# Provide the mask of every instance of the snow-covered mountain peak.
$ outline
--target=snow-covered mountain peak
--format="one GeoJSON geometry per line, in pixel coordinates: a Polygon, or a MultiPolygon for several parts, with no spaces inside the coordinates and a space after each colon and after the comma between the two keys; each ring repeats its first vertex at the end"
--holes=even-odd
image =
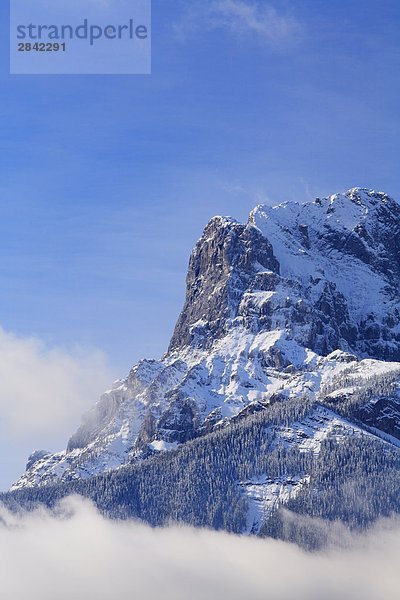
{"type": "Polygon", "coordinates": [[[257,226],[260,221],[268,220],[277,221],[282,227],[287,226],[292,229],[294,222],[299,226],[315,226],[327,225],[350,231],[367,221],[371,221],[370,225],[372,226],[373,216],[377,213],[391,214],[395,218],[400,218],[400,205],[392,198],[385,193],[363,188],[356,187],[344,192],[335,194],[322,199],[318,198],[304,203],[289,201],[274,206],[258,205],[250,212],[249,222],[257,226]]]}
{"type": "Polygon", "coordinates": [[[225,335],[234,326],[243,326],[251,330],[281,330],[289,338],[321,354],[340,349],[361,356],[400,360],[400,340],[398,290],[400,279],[400,206],[385,193],[361,188],[354,188],[346,192],[302,204],[289,202],[273,207],[259,205],[251,212],[247,224],[243,225],[233,220],[213,219],[207,226],[190,259],[185,306],[179,318],[170,346],[170,352],[185,347],[210,347],[216,339],[225,335]]]}
{"type": "MultiPolygon", "coordinates": [[[[206,226],[190,257],[185,305],[179,317],[167,354],[160,360],[144,360],[134,366],[126,379],[117,382],[84,417],[80,429],[70,438],[66,451],[51,455],[44,452],[35,453],[30,459],[28,469],[16,486],[20,487],[85,477],[140,459],[154,452],[172,449],[188,440],[223,426],[228,421],[264,408],[269,404],[292,397],[318,398],[328,379],[349,370],[364,378],[370,373],[398,372],[400,360],[400,206],[385,193],[354,187],[346,192],[303,204],[288,202],[275,207],[258,206],[251,212],[248,222],[243,224],[229,217],[215,216],[206,226]]],[[[390,400],[389,413],[386,399],[372,410],[375,420],[381,418],[389,432],[397,431],[398,396],[390,400]]],[[[335,402],[336,390],[330,394],[335,402]]]]}
{"type": "Polygon", "coordinates": [[[334,201],[337,197],[343,196],[349,199],[354,203],[368,207],[374,207],[380,204],[390,205],[389,206],[397,204],[396,200],[389,196],[385,192],[361,187],[354,187],[341,194],[336,194],[330,197],[334,201]]]}
{"type": "Polygon", "coordinates": [[[231,225],[239,223],[236,219],[230,216],[214,215],[210,220],[205,229],[213,227],[228,227],[231,225]]]}

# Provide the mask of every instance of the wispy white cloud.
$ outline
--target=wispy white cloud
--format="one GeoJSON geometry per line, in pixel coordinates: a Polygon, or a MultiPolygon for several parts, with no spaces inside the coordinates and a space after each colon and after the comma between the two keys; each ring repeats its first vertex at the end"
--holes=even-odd
{"type": "Polygon", "coordinates": [[[70,350],[54,347],[49,347],[39,339],[23,337],[7,332],[0,328],[0,408],[2,433],[14,438],[42,434],[47,437],[50,431],[53,437],[60,436],[59,443],[63,443],[62,434],[69,433],[79,424],[82,413],[98,399],[100,393],[110,385],[112,377],[105,355],[98,350],[77,348],[70,350]]]}
{"type": "Polygon", "coordinates": [[[109,600],[115,598],[145,598],[149,600],[240,600],[247,599],[300,600],[394,600],[398,598],[399,582],[400,525],[398,520],[386,520],[366,536],[352,538],[350,548],[315,554],[306,553],[292,545],[276,541],[231,536],[223,533],[174,527],[156,530],[133,522],[111,522],[100,516],[89,502],[76,498],[66,500],[54,514],[43,511],[15,516],[0,508],[0,586],[2,598],[17,600],[82,600],[86,599],[109,600]]]}
{"type": "Polygon", "coordinates": [[[184,39],[194,31],[202,29],[224,29],[238,37],[251,36],[271,45],[279,45],[291,43],[299,37],[303,30],[303,26],[294,16],[281,12],[271,4],[258,0],[212,0],[200,3],[189,4],[182,18],[175,26],[175,30],[179,38],[184,39]]]}

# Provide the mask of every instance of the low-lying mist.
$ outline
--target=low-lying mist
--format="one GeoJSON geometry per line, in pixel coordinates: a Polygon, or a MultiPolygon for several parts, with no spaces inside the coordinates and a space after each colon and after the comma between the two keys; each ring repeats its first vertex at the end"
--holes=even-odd
{"type": "Polygon", "coordinates": [[[394,600],[399,597],[400,577],[398,564],[400,553],[400,519],[385,519],[365,535],[346,536],[345,542],[322,553],[307,553],[293,545],[269,539],[263,540],[177,526],[157,530],[135,522],[115,522],[103,518],[90,502],[76,497],[66,499],[52,512],[42,510],[17,516],[0,507],[0,597],[6,600],[113,600],[117,598],[156,600],[214,600],[272,599],[321,600],[394,600]]]}

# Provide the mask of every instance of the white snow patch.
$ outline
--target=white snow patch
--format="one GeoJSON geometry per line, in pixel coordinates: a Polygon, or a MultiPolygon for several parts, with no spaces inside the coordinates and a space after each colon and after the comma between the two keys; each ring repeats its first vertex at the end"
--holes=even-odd
{"type": "Polygon", "coordinates": [[[148,445],[154,450],[160,452],[170,451],[175,450],[178,448],[179,444],[176,442],[167,442],[163,440],[155,440],[148,445]]]}
{"type": "Polygon", "coordinates": [[[266,476],[255,478],[245,482],[241,482],[240,485],[244,492],[249,502],[249,509],[247,517],[245,533],[257,535],[260,530],[262,525],[280,504],[286,503],[291,499],[296,497],[301,490],[301,488],[309,482],[309,476],[302,477],[296,476],[277,479],[270,479],[266,476]]]}

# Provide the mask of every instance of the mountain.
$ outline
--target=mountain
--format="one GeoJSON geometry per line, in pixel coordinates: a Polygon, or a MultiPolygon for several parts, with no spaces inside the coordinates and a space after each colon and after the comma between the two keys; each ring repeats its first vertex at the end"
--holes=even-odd
{"type": "MultiPolygon", "coordinates": [[[[400,446],[400,205],[386,194],[356,187],[347,192],[303,204],[287,203],[274,207],[258,206],[251,212],[246,225],[225,217],[213,217],[206,227],[190,258],[185,302],[166,354],[159,360],[143,360],[133,368],[126,379],[117,382],[83,418],[82,424],[70,439],[66,450],[55,454],[42,451],[31,454],[26,471],[11,489],[15,492],[36,488],[51,489],[74,485],[94,476],[126,476],[124,465],[150,477],[148,465],[192,452],[191,448],[205,448],[218,435],[222,446],[236,428],[241,432],[252,423],[267,422],[270,414],[277,414],[269,452],[292,447],[312,461],[332,442],[376,444],[385,458],[389,447],[396,457],[400,446]]],[[[245,530],[258,533],[277,507],[305,494],[310,485],[312,468],[278,468],[279,475],[260,471],[253,449],[242,481],[234,483],[247,503],[245,530]]]]}
{"type": "Polygon", "coordinates": [[[207,226],[190,259],[185,306],[178,321],[170,346],[170,352],[188,347],[208,348],[218,339],[228,334],[232,327],[243,326],[246,330],[285,332],[286,337],[322,356],[339,348],[362,357],[400,361],[400,343],[398,294],[400,274],[400,205],[385,194],[362,189],[353,189],[346,193],[304,204],[286,203],[273,208],[258,206],[251,212],[247,225],[242,225],[231,219],[214,218],[207,226]]]}

